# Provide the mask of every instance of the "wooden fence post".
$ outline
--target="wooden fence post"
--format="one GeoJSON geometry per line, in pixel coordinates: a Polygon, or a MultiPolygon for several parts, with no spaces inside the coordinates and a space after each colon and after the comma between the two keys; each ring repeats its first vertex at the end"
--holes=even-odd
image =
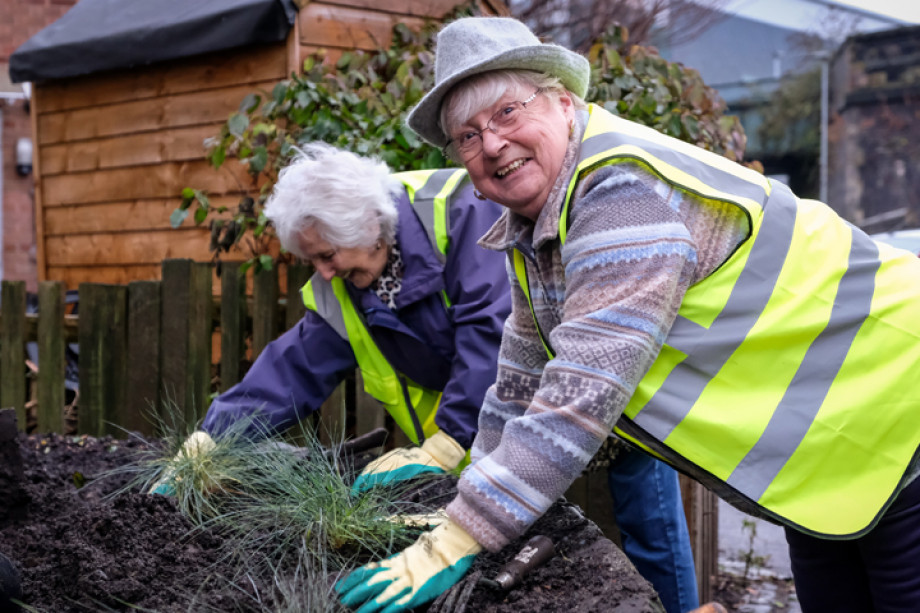
{"type": "Polygon", "coordinates": [[[190,290],[191,296],[189,318],[189,388],[190,394],[187,405],[191,410],[186,413],[191,423],[197,424],[203,417],[210,404],[211,372],[211,358],[213,321],[212,317],[213,309],[212,274],[210,263],[193,263],[190,290]]]}
{"type": "Polygon", "coordinates": [[[220,321],[221,336],[220,377],[220,392],[226,391],[240,380],[240,365],[244,355],[245,346],[246,314],[245,277],[239,273],[239,263],[225,263],[222,268],[221,281],[221,298],[220,321]]]}
{"type": "Polygon", "coordinates": [[[79,288],[80,309],[79,326],[80,366],[80,397],[78,413],[78,433],[100,436],[105,434],[124,435],[115,425],[121,423],[121,413],[125,404],[127,335],[126,330],[126,312],[127,286],[82,283],[79,288]]]}
{"type": "Polygon", "coordinates": [[[177,421],[184,420],[187,413],[188,377],[188,329],[188,315],[190,307],[189,289],[192,260],[169,259],[162,262],[162,293],[160,337],[162,389],[160,391],[165,401],[161,409],[165,412],[160,415],[165,424],[177,425],[177,421]]]}
{"type": "Polygon", "coordinates": [[[139,432],[146,435],[154,434],[159,423],[161,406],[160,393],[161,281],[135,281],[128,284],[127,375],[127,390],[125,423],[121,424],[126,430],[139,432]]]}
{"type": "Polygon", "coordinates": [[[705,602],[712,600],[713,594],[712,580],[718,573],[718,497],[699,483],[683,475],[679,475],[683,501],[694,558],[700,601],[705,602]]]}
{"type": "Polygon", "coordinates": [[[25,404],[26,386],[24,340],[26,298],[25,283],[21,281],[3,281],[0,292],[0,317],[2,324],[0,331],[0,408],[15,408],[18,429],[26,430],[27,425],[25,404]]]}
{"type": "Polygon", "coordinates": [[[319,411],[318,426],[319,441],[326,446],[342,442],[345,435],[347,411],[346,402],[346,383],[344,380],[333,392],[322,405],[319,411]]]}
{"type": "Polygon", "coordinates": [[[175,405],[165,410],[175,414],[160,416],[169,419],[181,419],[187,427],[195,427],[200,416],[207,407],[210,387],[211,311],[212,304],[210,266],[205,263],[198,263],[185,259],[173,259],[163,261],[162,301],[161,310],[161,372],[164,398],[175,405]]]}
{"type": "Polygon", "coordinates": [[[355,373],[355,400],[354,404],[355,418],[355,435],[359,436],[380,427],[385,427],[386,423],[386,412],[381,403],[364,391],[363,378],[359,369],[355,373]]]}
{"type": "Polygon", "coordinates": [[[38,299],[39,313],[37,336],[38,344],[37,427],[37,432],[64,432],[65,378],[64,298],[64,285],[58,281],[44,281],[39,283],[38,299]]]}
{"type": "Polygon", "coordinates": [[[252,357],[254,361],[268,343],[274,339],[278,332],[278,275],[277,268],[261,269],[254,274],[253,281],[252,346],[252,357]]]}

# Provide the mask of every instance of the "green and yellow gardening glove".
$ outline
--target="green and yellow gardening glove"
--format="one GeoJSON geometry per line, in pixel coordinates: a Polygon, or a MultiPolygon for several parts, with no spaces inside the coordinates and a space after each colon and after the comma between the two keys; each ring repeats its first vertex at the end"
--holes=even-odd
{"type": "Polygon", "coordinates": [[[457,524],[448,519],[433,530],[421,535],[415,543],[400,553],[381,561],[368,564],[357,569],[336,584],[335,589],[344,605],[352,608],[360,606],[357,613],[393,613],[409,610],[431,601],[457,583],[465,574],[482,548],[470,535],[457,524]]]}
{"type": "Polygon", "coordinates": [[[443,507],[434,511],[425,513],[405,514],[397,514],[386,517],[385,520],[391,523],[414,527],[426,528],[431,529],[436,527],[450,520],[443,507]]]}
{"type": "Polygon", "coordinates": [[[442,473],[455,469],[465,457],[466,452],[460,444],[441,430],[426,439],[420,447],[400,448],[389,452],[367,465],[352,485],[352,493],[359,493],[370,489],[374,486],[391,484],[395,482],[410,479],[426,473],[442,473]]]}
{"type": "MultiPolygon", "coordinates": [[[[173,461],[178,462],[184,457],[188,458],[208,453],[214,449],[215,445],[214,441],[205,431],[195,431],[186,439],[173,461]]],[[[166,496],[176,496],[176,490],[174,480],[174,470],[167,468],[163,475],[151,488],[149,494],[158,494],[166,496]]]]}

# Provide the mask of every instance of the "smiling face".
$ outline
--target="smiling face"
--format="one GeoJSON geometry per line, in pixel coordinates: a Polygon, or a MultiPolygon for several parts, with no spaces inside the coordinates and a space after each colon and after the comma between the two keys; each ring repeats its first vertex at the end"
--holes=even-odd
{"type": "Polygon", "coordinates": [[[349,281],[357,288],[364,289],[371,285],[382,273],[387,261],[388,249],[384,248],[382,241],[378,241],[377,246],[368,247],[335,247],[325,240],[314,227],[308,227],[297,238],[299,250],[325,280],[330,281],[334,275],[349,281]]]}
{"type": "Polygon", "coordinates": [[[509,104],[530,98],[535,88],[522,84],[515,84],[498,101],[474,114],[470,119],[449,129],[447,134],[452,138],[458,138],[465,133],[482,130],[482,153],[464,162],[473,183],[484,196],[522,215],[535,220],[542,209],[561,169],[567,146],[571,125],[574,120],[574,104],[567,94],[540,93],[524,110],[521,125],[511,133],[501,136],[488,129],[483,130],[496,113],[509,104]]]}

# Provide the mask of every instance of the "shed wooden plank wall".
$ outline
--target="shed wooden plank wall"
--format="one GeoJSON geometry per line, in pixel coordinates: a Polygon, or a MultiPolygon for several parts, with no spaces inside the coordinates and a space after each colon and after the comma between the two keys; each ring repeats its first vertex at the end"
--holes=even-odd
{"type": "MultiPolygon", "coordinates": [[[[390,45],[394,25],[401,23],[413,29],[418,29],[429,19],[441,19],[463,0],[336,0],[316,2],[305,0],[297,3],[301,5],[299,19],[301,56],[305,56],[321,48],[328,50],[330,58],[336,59],[342,52],[355,49],[372,50],[390,45]]],[[[483,12],[489,14],[509,14],[503,3],[484,0],[478,3],[483,12]]]]}
{"type": "MultiPolygon", "coordinates": [[[[195,227],[189,218],[181,229],[171,229],[168,218],[179,202],[181,189],[190,186],[206,190],[216,205],[236,206],[241,186],[248,187],[252,181],[240,165],[230,159],[218,173],[205,161],[204,139],[215,135],[246,94],[259,90],[270,91],[276,82],[299,70],[304,56],[319,48],[328,48],[331,60],[350,49],[374,49],[377,44],[389,45],[393,25],[421,26],[425,18],[440,18],[452,9],[457,0],[337,0],[325,2],[302,1],[299,17],[286,42],[249,47],[146,66],[36,84],[33,97],[34,137],[37,146],[36,191],[37,260],[39,280],[61,280],[71,289],[84,282],[119,283],[160,278],[162,260],[172,258],[210,259],[206,230],[195,227]]],[[[487,12],[503,12],[502,6],[483,5],[487,12]]]]}
{"type": "Polygon", "coordinates": [[[159,278],[163,258],[209,259],[206,234],[189,222],[187,229],[171,230],[168,215],[177,206],[182,188],[192,185],[226,197],[250,180],[238,165],[228,164],[227,169],[216,173],[204,158],[203,138],[215,135],[246,94],[258,88],[270,88],[287,74],[285,44],[249,48],[244,52],[218,53],[153,66],[49,82],[35,87],[36,134],[40,180],[40,201],[37,210],[39,279],[63,280],[70,289],[84,282],[124,283],[134,280],[159,278]]]}

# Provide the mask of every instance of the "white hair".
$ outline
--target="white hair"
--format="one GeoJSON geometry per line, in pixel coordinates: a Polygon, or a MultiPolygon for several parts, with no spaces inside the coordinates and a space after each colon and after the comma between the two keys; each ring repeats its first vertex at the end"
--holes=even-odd
{"type": "Polygon", "coordinates": [[[490,71],[472,76],[462,81],[446,96],[441,108],[440,124],[445,130],[445,134],[449,139],[452,128],[463,124],[482,110],[496,103],[511,87],[530,87],[543,90],[546,94],[557,99],[560,94],[567,93],[572,99],[576,109],[583,109],[587,106],[582,99],[571,92],[566,90],[559,79],[545,73],[527,70],[514,69],[490,71]]]}
{"type": "Polygon", "coordinates": [[[335,247],[371,247],[380,238],[388,244],[394,244],[398,214],[395,201],[402,191],[402,184],[392,176],[386,164],[378,159],[360,156],[320,142],[304,145],[288,165],[282,169],[264,208],[264,214],[272,223],[283,247],[300,258],[306,258],[299,248],[298,238],[305,229],[312,228],[326,241],[335,247]]]}

